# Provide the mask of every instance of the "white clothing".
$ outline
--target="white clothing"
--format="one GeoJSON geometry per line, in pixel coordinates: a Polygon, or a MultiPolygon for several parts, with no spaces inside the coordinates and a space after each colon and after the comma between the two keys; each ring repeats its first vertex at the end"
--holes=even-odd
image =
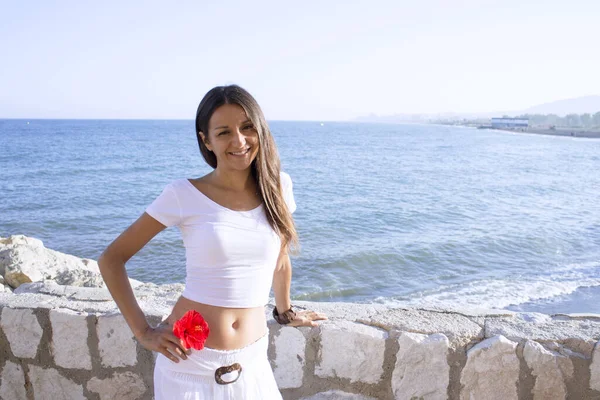
{"type": "MultiPolygon", "coordinates": [[[[180,229],[186,251],[186,283],[182,296],[197,302],[209,305],[232,308],[249,308],[263,306],[267,303],[277,259],[279,254],[281,243],[280,239],[268,223],[263,204],[251,211],[235,211],[222,206],[211,200],[185,178],[171,182],[146,210],[148,214],[165,226],[176,226],[180,229]]],[[[294,200],[291,179],[288,174],[281,172],[281,182],[284,199],[290,212],[294,212],[296,207],[294,200]]]]}
{"type": "Polygon", "coordinates": [[[177,364],[160,353],[156,360],[154,372],[154,400],[281,400],[282,396],[279,391],[270,365],[267,356],[268,334],[257,341],[241,349],[233,350],[218,350],[207,348],[198,351],[193,349],[187,360],[180,360],[177,364]],[[235,371],[220,377],[225,381],[234,383],[218,384],[215,378],[215,371],[220,368],[230,366],[238,362],[241,367],[241,372],[235,371]]]}

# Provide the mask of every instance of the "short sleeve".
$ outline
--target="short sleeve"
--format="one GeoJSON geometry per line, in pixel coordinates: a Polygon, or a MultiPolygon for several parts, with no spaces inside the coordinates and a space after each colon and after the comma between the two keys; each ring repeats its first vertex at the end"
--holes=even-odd
{"type": "Polygon", "coordinates": [[[181,218],[181,210],[178,198],[174,188],[172,184],[168,184],[161,194],[146,208],[145,212],[162,224],[168,227],[179,225],[181,218]]]}
{"type": "Polygon", "coordinates": [[[293,186],[291,178],[287,173],[281,171],[280,175],[283,194],[284,200],[290,212],[293,213],[296,209],[296,204],[294,199],[293,190],[293,186]]]}

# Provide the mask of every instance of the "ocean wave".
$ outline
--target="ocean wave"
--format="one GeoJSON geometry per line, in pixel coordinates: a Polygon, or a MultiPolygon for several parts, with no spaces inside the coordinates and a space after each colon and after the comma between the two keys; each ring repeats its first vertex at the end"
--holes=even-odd
{"type": "Polygon", "coordinates": [[[492,279],[473,281],[461,284],[442,286],[430,291],[417,292],[409,296],[390,298],[378,297],[374,302],[398,306],[426,307],[452,309],[463,308],[480,308],[501,309],[525,303],[550,299],[558,296],[571,294],[580,288],[600,286],[600,262],[585,262],[583,263],[574,263],[553,269],[551,275],[544,277],[537,276],[525,277],[518,279],[492,279]]]}

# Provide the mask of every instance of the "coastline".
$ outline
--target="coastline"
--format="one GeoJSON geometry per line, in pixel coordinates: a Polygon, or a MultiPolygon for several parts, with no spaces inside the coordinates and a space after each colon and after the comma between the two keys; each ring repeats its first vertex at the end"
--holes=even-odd
{"type": "Polygon", "coordinates": [[[472,128],[484,130],[489,130],[514,133],[534,134],[539,135],[558,136],[584,138],[600,138],[600,128],[593,129],[571,128],[566,128],[562,127],[553,129],[540,127],[530,127],[522,129],[503,128],[495,127],[488,125],[483,125],[476,123],[454,123],[430,122],[431,125],[448,126],[466,128],[472,128]]]}
{"type": "MultiPolygon", "coordinates": [[[[506,128],[478,127],[478,129],[485,129],[508,132],[514,133],[537,134],[541,135],[558,136],[570,137],[583,138],[600,138],[600,131],[596,130],[583,129],[571,128],[573,129],[563,128],[552,129],[542,128],[513,129],[506,128]]],[[[469,124],[464,126],[470,126],[469,124]]]]}

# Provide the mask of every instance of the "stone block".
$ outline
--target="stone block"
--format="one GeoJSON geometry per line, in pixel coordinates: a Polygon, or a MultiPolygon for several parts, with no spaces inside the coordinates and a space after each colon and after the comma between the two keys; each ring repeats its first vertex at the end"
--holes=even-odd
{"type": "Polygon", "coordinates": [[[29,365],[29,379],[32,385],[34,398],[39,399],[66,400],[85,400],[83,393],[83,386],[79,385],[63,376],[56,369],[47,369],[33,365],[29,365]]]}
{"type": "Polygon", "coordinates": [[[115,367],[132,366],[136,364],[137,360],[136,342],[132,333],[121,314],[106,315],[99,316],[97,326],[97,332],[99,340],[99,350],[101,358],[101,362],[104,367],[115,367]]]}
{"type": "Polygon", "coordinates": [[[535,385],[532,394],[534,400],[562,400],[566,398],[567,394],[567,389],[565,383],[565,374],[568,379],[573,372],[573,365],[569,358],[546,349],[540,344],[536,342],[528,340],[524,345],[523,354],[525,360],[532,373],[535,378],[535,385]]]}
{"type": "Polygon", "coordinates": [[[321,324],[321,344],[318,356],[320,360],[315,367],[315,372],[317,376],[325,378],[333,377],[346,378],[353,382],[378,383],[383,373],[385,342],[388,336],[387,332],[380,329],[357,323],[346,321],[338,321],[321,324]]]}
{"type": "Polygon", "coordinates": [[[12,352],[16,357],[23,358],[34,358],[36,354],[43,332],[43,330],[38,321],[32,309],[14,309],[6,307],[2,309],[0,320],[0,327],[4,332],[10,345],[12,352]]]}
{"type": "Polygon", "coordinates": [[[92,378],[87,384],[87,389],[91,392],[98,393],[101,400],[134,400],[141,399],[147,389],[142,378],[138,375],[129,371],[122,373],[115,373],[112,377],[105,379],[92,378]]]}
{"type": "Polygon", "coordinates": [[[398,339],[399,349],[392,378],[392,390],[396,399],[402,399],[421,398],[429,400],[445,400],[447,396],[447,389],[449,382],[450,367],[447,361],[447,356],[450,345],[448,338],[442,334],[425,335],[414,333],[403,333],[398,339]]]}
{"type": "MultiPolygon", "coordinates": [[[[346,320],[355,321],[361,319],[367,319],[377,314],[389,311],[390,307],[382,304],[366,304],[343,302],[324,302],[294,301],[294,307],[298,309],[306,309],[326,314],[329,320],[346,320]]],[[[270,303],[273,308],[275,303],[270,303]]],[[[271,315],[269,310],[269,317],[271,315]]]]}
{"type": "Polygon", "coordinates": [[[92,366],[90,353],[87,341],[89,335],[87,326],[86,313],[80,313],[65,309],[58,310],[50,310],[49,315],[52,328],[52,333],[51,352],[54,358],[56,365],[66,368],[74,368],[91,370],[92,366]]]}
{"type": "Polygon", "coordinates": [[[592,356],[592,361],[590,367],[590,388],[594,390],[600,391],[600,342],[596,342],[592,356]]]}
{"type": "Polygon", "coordinates": [[[27,400],[25,385],[25,377],[24,372],[20,365],[7,361],[6,362],[2,372],[0,387],[0,399],[21,400],[27,400]]]}
{"type": "Polygon", "coordinates": [[[349,393],[338,390],[330,390],[330,391],[318,393],[309,397],[304,397],[300,400],[377,400],[377,399],[359,394],[349,393]]]}
{"type": "MultiPolygon", "coordinates": [[[[46,308],[48,309],[55,308],[54,301],[58,298],[55,296],[47,296],[39,295],[33,294],[35,295],[11,296],[0,296],[0,306],[3,306],[11,308],[46,308]]],[[[16,290],[11,288],[12,294],[19,294],[20,288],[24,286],[31,285],[31,283],[21,285],[16,290]]]]}
{"type": "Polygon", "coordinates": [[[47,280],[48,281],[25,283],[21,284],[15,291],[16,294],[37,293],[42,294],[46,294],[54,296],[61,297],[71,300],[80,300],[90,302],[112,301],[112,298],[107,288],[89,287],[84,287],[64,285],[60,285],[53,281],[47,280]]]}
{"type": "Polygon", "coordinates": [[[294,388],[298,388],[302,386],[303,378],[303,370],[305,363],[305,355],[306,339],[300,330],[296,328],[283,326],[280,330],[278,335],[275,339],[275,350],[276,356],[274,362],[274,376],[280,389],[294,388]]]}
{"type": "Polygon", "coordinates": [[[481,399],[490,400],[518,400],[517,383],[519,375],[520,363],[516,354],[517,343],[509,340],[501,335],[485,340],[470,349],[467,353],[467,361],[461,375],[462,390],[460,396],[461,400],[481,399]]]}
{"type": "Polygon", "coordinates": [[[461,344],[465,344],[469,342],[474,338],[483,337],[483,328],[468,318],[462,315],[436,311],[430,311],[411,309],[391,309],[374,316],[364,322],[374,326],[378,326],[389,330],[393,329],[404,332],[412,332],[424,334],[444,333],[451,341],[461,344]]]}
{"type": "Polygon", "coordinates": [[[587,341],[597,339],[600,335],[600,321],[593,319],[563,319],[553,318],[545,314],[531,313],[520,313],[511,318],[487,318],[485,326],[485,338],[501,335],[513,340],[517,340],[526,339],[545,342],[548,341],[587,341]]]}

